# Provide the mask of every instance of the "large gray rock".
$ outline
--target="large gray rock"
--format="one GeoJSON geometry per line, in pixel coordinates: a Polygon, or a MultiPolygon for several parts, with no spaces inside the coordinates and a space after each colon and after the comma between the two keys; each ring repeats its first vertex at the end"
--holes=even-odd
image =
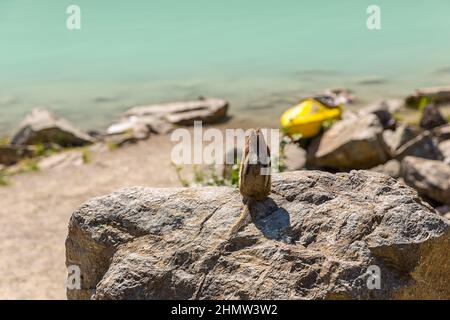
{"type": "Polygon", "coordinates": [[[374,167],[385,162],[389,159],[382,136],[383,128],[375,114],[367,114],[354,118],[350,118],[339,121],[323,134],[320,138],[315,140],[308,148],[308,162],[311,166],[335,169],[366,169],[374,167]]]}
{"type": "Polygon", "coordinates": [[[81,270],[81,289],[68,289],[68,299],[340,299],[401,299],[450,298],[449,257],[450,224],[418,197],[414,190],[385,175],[364,171],[336,174],[314,171],[296,171],[273,176],[273,191],[270,198],[257,204],[253,211],[253,221],[239,232],[234,239],[227,243],[228,232],[239,216],[242,208],[242,198],[237,189],[228,187],[178,188],[164,189],[137,187],[124,189],[109,195],[90,200],[72,214],[66,244],[66,265],[78,265],[81,270]],[[380,289],[369,289],[367,285],[369,266],[379,266],[381,274],[380,289]]]}
{"type": "Polygon", "coordinates": [[[219,122],[226,118],[228,107],[228,102],[220,99],[212,99],[200,98],[199,100],[182,102],[168,103],[146,106],[134,107],[124,113],[121,119],[118,123],[114,124],[107,129],[107,134],[115,134],[123,132],[118,132],[119,128],[125,128],[122,130],[130,130],[136,123],[145,124],[153,132],[162,134],[170,132],[176,125],[193,125],[195,121],[202,121],[203,124],[209,124],[219,122]]]}
{"type": "Polygon", "coordinates": [[[14,136],[11,143],[14,145],[30,145],[54,143],[64,147],[80,146],[92,143],[93,141],[92,137],[82,132],[76,128],[66,120],[58,117],[45,109],[39,108],[35,108],[22,122],[18,131],[14,136]]]}
{"type": "Polygon", "coordinates": [[[429,131],[426,131],[402,145],[396,150],[393,156],[398,160],[401,160],[407,156],[412,156],[417,157],[434,160],[442,160],[443,156],[436,142],[433,138],[429,131]]]}
{"type": "Polygon", "coordinates": [[[443,163],[445,162],[424,159],[415,157],[406,157],[402,162],[401,169],[404,182],[415,189],[421,194],[440,203],[445,203],[450,204],[450,165],[443,163]]]}

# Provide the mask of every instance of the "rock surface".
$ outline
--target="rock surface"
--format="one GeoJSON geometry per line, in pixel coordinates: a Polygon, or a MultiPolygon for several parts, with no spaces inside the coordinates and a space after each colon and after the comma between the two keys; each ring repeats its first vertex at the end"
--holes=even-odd
{"type": "Polygon", "coordinates": [[[124,189],[109,195],[90,200],[72,214],[66,244],[66,264],[80,266],[82,276],[81,289],[67,290],[68,299],[303,299],[401,299],[450,298],[449,259],[449,222],[441,217],[410,188],[385,175],[364,171],[336,174],[314,171],[298,171],[273,175],[273,191],[270,198],[257,204],[253,211],[253,221],[239,232],[233,240],[227,242],[227,233],[238,217],[242,208],[242,199],[237,189],[225,187],[182,188],[162,189],[138,187],[124,189]],[[381,289],[367,289],[368,269],[371,265],[379,266],[381,274],[381,289]]]}
{"type": "Polygon", "coordinates": [[[55,143],[61,146],[66,147],[82,146],[93,142],[92,137],[82,132],[76,128],[66,120],[58,117],[47,110],[42,108],[35,108],[22,122],[18,131],[14,136],[11,143],[14,145],[33,145],[40,144],[55,143]]]}
{"type": "Polygon", "coordinates": [[[406,157],[402,162],[401,166],[402,174],[405,183],[417,190],[421,194],[440,203],[444,203],[450,204],[450,165],[444,163],[440,161],[428,160],[415,157],[406,157]]]}
{"type": "Polygon", "coordinates": [[[383,128],[375,114],[367,114],[354,118],[350,118],[339,121],[335,124],[320,137],[311,144],[308,149],[308,161],[312,166],[336,169],[366,169],[374,167],[385,162],[389,159],[382,136],[383,128]]]}

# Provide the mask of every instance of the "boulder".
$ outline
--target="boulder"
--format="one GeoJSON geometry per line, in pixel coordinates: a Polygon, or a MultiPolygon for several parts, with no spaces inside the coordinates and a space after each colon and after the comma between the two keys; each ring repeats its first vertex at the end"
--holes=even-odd
{"type": "Polygon", "coordinates": [[[393,155],[396,159],[401,160],[407,156],[411,156],[435,160],[442,160],[443,156],[438,147],[437,143],[433,138],[429,131],[425,131],[425,132],[410,140],[397,149],[393,155]]]}
{"type": "Polygon", "coordinates": [[[14,164],[21,160],[22,158],[27,157],[32,155],[32,151],[25,147],[12,145],[0,145],[0,164],[9,166],[14,164]]]}
{"type": "Polygon", "coordinates": [[[66,242],[66,266],[79,266],[81,274],[81,289],[67,289],[68,299],[417,299],[450,299],[450,281],[448,274],[450,224],[417,196],[414,190],[385,175],[364,171],[335,174],[317,171],[297,171],[273,175],[272,195],[252,208],[252,220],[229,241],[228,232],[240,215],[242,208],[242,198],[236,188],[225,187],[172,188],[167,189],[139,187],[123,189],[109,195],[90,200],[75,211],[70,219],[68,236],[66,242]],[[372,287],[373,279],[370,275],[373,271],[380,272],[380,286],[372,287]]]}
{"type": "Polygon", "coordinates": [[[399,148],[406,143],[411,140],[418,136],[422,132],[414,127],[410,125],[405,124],[401,124],[394,129],[396,130],[385,130],[383,133],[383,138],[384,142],[388,149],[388,153],[389,153],[391,157],[395,157],[399,148]]]}
{"type": "Polygon", "coordinates": [[[158,133],[171,130],[174,125],[193,125],[194,121],[201,121],[205,124],[215,123],[221,121],[226,117],[229,105],[227,101],[219,99],[200,98],[199,100],[183,102],[168,103],[146,106],[135,107],[127,111],[123,114],[122,121],[126,121],[131,118],[135,118],[149,126],[154,131],[158,133]]]}
{"type": "Polygon", "coordinates": [[[418,107],[418,106],[423,98],[427,98],[429,102],[430,101],[437,104],[446,103],[450,102],[450,86],[446,87],[437,87],[425,88],[417,89],[412,95],[408,96],[405,100],[405,104],[414,107],[418,107]]]}
{"type": "Polygon", "coordinates": [[[66,120],[58,117],[45,109],[39,108],[35,108],[22,122],[18,131],[14,136],[11,143],[14,145],[31,145],[51,143],[55,143],[64,147],[70,147],[87,145],[93,142],[93,138],[77,129],[66,120]]]}
{"type": "Polygon", "coordinates": [[[420,122],[420,127],[427,130],[431,130],[433,129],[441,126],[447,124],[447,121],[443,116],[436,105],[432,104],[429,104],[424,108],[420,122]]]}
{"type": "Polygon", "coordinates": [[[308,162],[310,166],[336,169],[364,169],[371,168],[385,162],[389,159],[382,136],[383,128],[378,119],[374,114],[367,114],[354,118],[349,118],[336,123],[320,137],[314,141],[308,148],[308,162]]]}
{"type": "Polygon", "coordinates": [[[395,159],[393,159],[386,162],[386,163],[370,169],[371,171],[385,174],[394,178],[399,178],[400,174],[401,165],[399,161],[395,159]]]}
{"type": "Polygon", "coordinates": [[[401,174],[406,184],[414,188],[422,195],[442,204],[450,204],[450,165],[444,163],[440,161],[430,160],[414,157],[407,157],[402,161],[401,168],[401,174]]]}

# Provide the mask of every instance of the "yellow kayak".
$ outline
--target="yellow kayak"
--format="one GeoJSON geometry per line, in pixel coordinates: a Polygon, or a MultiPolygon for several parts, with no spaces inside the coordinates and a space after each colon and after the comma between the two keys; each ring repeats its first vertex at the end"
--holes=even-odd
{"type": "Polygon", "coordinates": [[[285,132],[290,135],[300,134],[304,138],[308,138],[313,137],[320,133],[324,121],[335,119],[339,119],[342,113],[342,109],[341,105],[330,107],[312,98],[307,98],[295,106],[285,111],[281,117],[281,124],[285,132]]]}

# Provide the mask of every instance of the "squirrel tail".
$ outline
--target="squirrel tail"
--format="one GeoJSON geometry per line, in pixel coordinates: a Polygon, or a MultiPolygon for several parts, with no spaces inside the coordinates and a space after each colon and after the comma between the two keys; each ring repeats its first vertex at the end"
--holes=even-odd
{"type": "Polygon", "coordinates": [[[232,236],[241,230],[241,228],[245,226],[249,221],[251,218],[250,210],[250,206],[252,201],[249,199],[245,199],[244,202],[243,208],[242,208],[240,216],[237,221],[233,226],[230,231],[230,236],[232,236]]]}

